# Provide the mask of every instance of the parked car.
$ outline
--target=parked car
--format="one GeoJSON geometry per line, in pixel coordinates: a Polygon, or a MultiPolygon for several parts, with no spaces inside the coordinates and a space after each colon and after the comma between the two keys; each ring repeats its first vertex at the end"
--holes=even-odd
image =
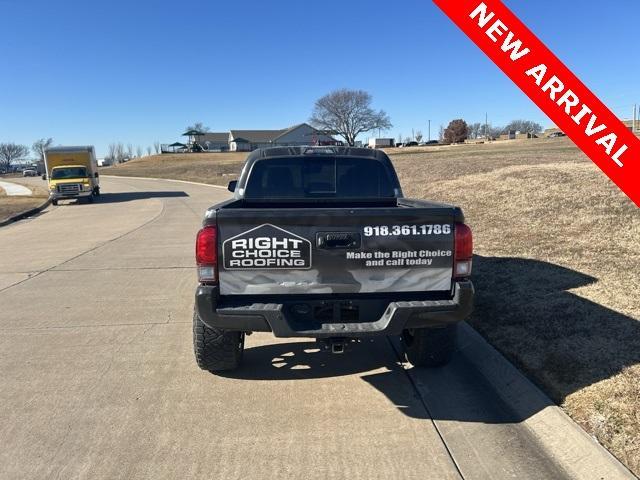
{"type": "Polygon", "coordinates": [[[26,168],[28,169],[23,170],[23,177],[34,177],[38,175],[37,171],[36,170],[31,168],[26,168]]]}
{"type": "Polygon", "coordinates": [[[564,137],[567,135],[563,132],[553,132],[547,137],[550,138],[557,138],[564,137]]]}
{"type": "Polygon", "coordinates": [[[415,147],[419,145],[417,141],[409,141],[411,142],[407,142],[402,146],[407,147],[415,147]]]}
{"type": "Polygon", "coordinates": [[[456,325],[471,314],[475,292],[470,279],[472,264],[472,234],[459,207],[404,197],[393,165],[384,151],[333,147],[293,147],[256,150],[248,157],[239,179],[228,184],[235,197],[208,208],[196,241],[196,257],[198,278],[193,325],[193,338],[196,360],[200,368],[211,371],[232,370],[240,365],[245,335],[252,332],[272,332],[275,337],[316,337],[321,347],[332,353],[343,353],[355,340],[376,336],[401,336],[405,358],[415,366],[438,366],[448,362],[455,350],[456,325]]]}
{"type": "Polygon", "coordinates": [[[436,140],[428,140],[430,141],[422,142],[418,145],[423,146],[436,145],[440,143],[436,140]]]}

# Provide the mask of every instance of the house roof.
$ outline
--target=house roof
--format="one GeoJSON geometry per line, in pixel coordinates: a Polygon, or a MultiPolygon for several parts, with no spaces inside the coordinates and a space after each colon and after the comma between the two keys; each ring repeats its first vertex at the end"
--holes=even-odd
{"type": "Polygon", "coordinates": [[[231,134],[234,142],[237,139],[241,139],[247,142],[252,143],[268,143],[273,141],[285,132],[287,130],[231,130],[231,134]]]}
{"type": "Polygon", "coordinates": [[[207,132],[200,137],[200,142],[203,143],[208,141],[214,143],[228,143],[229,139],[229,132],[207,132]]]}
{"type": "MultiPolygon", "coordinates": [[[[297,124],[288,128],[277,130],[230,130],[234,141],[249,143],[266,143],[275,142],[280,138],[303,126],[308,126],[313,129],[312,127],[305,123],[297,124]]],[[[329,136],[318,130],[315,129],[318,135],[329,136]]]]}

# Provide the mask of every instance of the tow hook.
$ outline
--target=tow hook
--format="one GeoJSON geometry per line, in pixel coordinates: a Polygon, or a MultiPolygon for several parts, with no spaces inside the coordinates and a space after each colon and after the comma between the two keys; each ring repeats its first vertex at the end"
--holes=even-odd
{"type": "Polygon", "coordinates": [[[329,352],[333,354],[342,354],[346,352],[347,346],[351,343],[351,339],[342,337],[334,337],[332,338],[321,338],[317,339],[318,344],[323,351],[329,352]]]}

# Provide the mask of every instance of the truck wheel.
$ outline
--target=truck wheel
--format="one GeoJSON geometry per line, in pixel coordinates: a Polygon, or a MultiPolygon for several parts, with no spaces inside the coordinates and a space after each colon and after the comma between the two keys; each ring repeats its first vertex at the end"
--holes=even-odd
{"type": "Polygon", "coordinates": [[[450,325],[443,328],[426,328],[403,330],[402,339],[404,346],[404,351],[406,360],[416,367],[435,367],[447,364],[451,359],[455,349],[457,334],[457,325],[450,325]]]}
{"type": "Polygon", "coordinates": [[[52,205],[57,206],[58,204],[58,200],[52,200],[52,205]]]}
{"type": "Polygon", "coordinates": [[[212,372],[234,370],[241,364],[244,347],[244,340],[245,336],[244,332],[230,331],[210,328],[203,323],[199,317],[196,311],[194,311],[193,322],[193,335],[194,351],[197,364],[202,369],[212,372]]]}

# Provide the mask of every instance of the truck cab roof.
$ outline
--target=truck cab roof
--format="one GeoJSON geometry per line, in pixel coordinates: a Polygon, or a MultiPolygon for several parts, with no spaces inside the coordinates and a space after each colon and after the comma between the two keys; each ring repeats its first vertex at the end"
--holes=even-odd
{"type": "Polygon", "coordinates": [[[293,147],[275,147],[263,148],[255,150],[247,157],[246,163],[260,159],[279,157],[296,156],[310,156],[314,155],[323,156],[332,156],[367,158],[383,161],[389,161],[389,157],[382,151],[356,147],[324,146],[297,146],[293,147]]]}

